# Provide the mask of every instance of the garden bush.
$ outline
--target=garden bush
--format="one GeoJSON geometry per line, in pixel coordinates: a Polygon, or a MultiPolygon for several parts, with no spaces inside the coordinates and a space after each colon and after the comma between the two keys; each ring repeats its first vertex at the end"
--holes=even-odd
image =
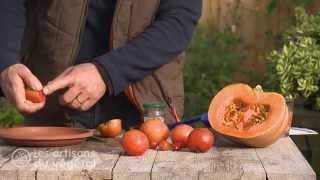
{"type": "Polygon", "coordinates": [[[313,15],[308,15],[303,8],[296,8],[293,23],[282,35],[283,45],[281,49],[272,51],[268,57],[272,62],[271,67],[276,73],[270,73],[270,79],[273,79],[278,82],[280,90],[283,94],[290,98],[302,97],[307,98],[311,102],[313,102],[313,108],[320,110],[320,94],[319,94],[320,78],[320,13],[313,15]]]}
{"type": "Polygon", "coordinates": [[[23,120],[23,116],[12,106],[3,99],[0,99],[0,127],[11,127],[21,124],[23,120]]]}
{"type": "Polygon", "coordinates": [[[187,51],[186,61],[184,74],[185,82],[185,118],[207,112],[209,104],[213,96],[223,87],[233,82],[233,75],[239,64],[240,64],[241,54],[237,47],[241,41],[227,28],[224,32],[219,32],[210,26],[199,26],[194,34],[192,42],[187,51]]]}

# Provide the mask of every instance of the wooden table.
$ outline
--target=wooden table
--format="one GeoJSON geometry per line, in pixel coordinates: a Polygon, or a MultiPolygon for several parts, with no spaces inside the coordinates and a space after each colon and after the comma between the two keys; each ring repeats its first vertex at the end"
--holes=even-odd
{"type": "Polygon", "coordinates": [[[308,163],[290,138],[286,137],[281,139],[270,147],[266,148],[249,148],[241,147],[219,137],[216,148],[212,148],[209,152],[205,153],[180,152],[148,150],[143,156],[137,157],[124,156],[119,143],[119,139],[92,139],[79,145],[75,146],[52,148],[19,148],[7,146],[2,143],[0,146],[0,163],[1,167],[0,172],[0,179],[6,180],[17,179],[49,180],[94,179],[136,179],[140,180],[149,179],[181,179],[185,180],[192,179],[221,179],[225,180],[232,179],[272,179],[280,180],[289,179],[300,180],[316,179],[316,175],[308,163]]]}

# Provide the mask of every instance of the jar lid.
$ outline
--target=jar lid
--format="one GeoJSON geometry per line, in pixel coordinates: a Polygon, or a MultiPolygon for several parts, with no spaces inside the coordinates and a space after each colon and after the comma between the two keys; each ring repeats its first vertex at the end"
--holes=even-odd
{"type": "Polygon", "coordinates": [[[147,109],[148,108],[165,108],[165,104],[163,102],[157,101],[153,101],[155,102],[148,102],[143,104],[143,107],[147,109]]]}

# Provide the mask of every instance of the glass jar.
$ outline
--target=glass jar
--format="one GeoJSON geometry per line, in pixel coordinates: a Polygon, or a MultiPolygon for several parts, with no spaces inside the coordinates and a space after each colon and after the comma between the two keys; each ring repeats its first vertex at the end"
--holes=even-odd
{"type": "Polygon", "coordinates": [[[294,101],[294,99],[290,96],[286,96],[285,98],[287,107],[288,109],[288,114],[289,112],[288,117],[289,115],[288,119],[288,123],[286,129],[285,136],[289,136],[289,132],[291,127],[292,127],[293,117],[294,101]]]}
{"type": "Polygon", "coordinates": [[[160,119],[163,123],[164,121],[164,116],[165,104],[162,102],[158,102],[159,101],[155,102],[148,102],[143,104],[144,110],[144,121],[146,121],[152,119],[160,119]]]}

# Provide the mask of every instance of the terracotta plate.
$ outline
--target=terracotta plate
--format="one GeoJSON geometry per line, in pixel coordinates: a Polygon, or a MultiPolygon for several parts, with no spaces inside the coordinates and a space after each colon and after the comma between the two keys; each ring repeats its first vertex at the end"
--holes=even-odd
{"type": "Polygon", "coordinates": [[[93,132],[89,130],[77,128],[59,127],[16,127],[14,128],[0,128],[0,138],[9,144],[17,146],[33,146],[44,147],[61,146],[72,145],[80,143],[86,140],[86,138],[93,136],[93,132]]]}

